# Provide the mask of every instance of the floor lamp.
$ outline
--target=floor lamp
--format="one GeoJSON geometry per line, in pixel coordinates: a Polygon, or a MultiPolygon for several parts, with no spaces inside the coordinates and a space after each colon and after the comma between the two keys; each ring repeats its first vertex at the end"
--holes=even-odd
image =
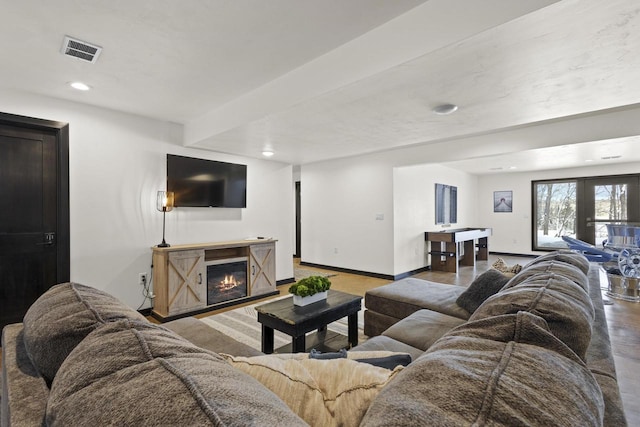
{"type": "Polygon", "coordinates": [[[163,231],[162,242],[156,246],[161,247],[167,247],[171,246],[165,241],[165,222],[166,212],[173,210],[174,200],[174,192],[158,191],[157,194],[157,210],[163,213],[163,231]]]}

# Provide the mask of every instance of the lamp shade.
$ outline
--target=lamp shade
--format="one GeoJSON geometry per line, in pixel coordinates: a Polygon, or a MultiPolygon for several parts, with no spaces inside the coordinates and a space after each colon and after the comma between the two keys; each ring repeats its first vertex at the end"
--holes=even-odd
{"type": "Polygon", "coordinates": [[[174,192],[158,191],[157,194],[157,210],[161,212],[168,212],[172,210],[174,206],[174,192]]]}

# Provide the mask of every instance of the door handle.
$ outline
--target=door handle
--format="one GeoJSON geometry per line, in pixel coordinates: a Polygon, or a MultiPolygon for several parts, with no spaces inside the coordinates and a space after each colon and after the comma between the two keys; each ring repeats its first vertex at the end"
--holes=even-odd
{"type": "Polygon", "coordinates": [[[198,273],[198,284],[202,284],[203,282],[202,277],[202,273],[198,273]]]}
{"type": "Polygon", "coordinates": [[[46,246],[53,245],[55,240],[55,233],[53,232],[47,232],[43,234],[44,242],[38,243],[35,245],[41,245],[46,246]]]}
{"type": "Polygon", "coordinates": [[[251,267],[252,271],[251,275],[254,276],[255,276],[255,265],[252,265],[251,267]]]}

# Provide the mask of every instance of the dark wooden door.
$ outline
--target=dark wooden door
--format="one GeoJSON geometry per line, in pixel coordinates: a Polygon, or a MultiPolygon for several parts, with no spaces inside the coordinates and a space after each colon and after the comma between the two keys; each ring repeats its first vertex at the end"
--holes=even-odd
{"type": "Polygon", "coordinates": [[[295,185],[295,212],[296,230],[295,228],[296,236],[296,244],[294,257],[299,258],[301,257],[301,195],[301,182],[296,180],[295,185]]]}
{"type": "Polygon", "coordinates": [[[68,223],[68,201],[66,209],[60,209],[60,204],[65,203],[67,198],[60,192],[64,187],[60,182],[61,164],[67,164],[59,156],[65,152],[59,149],[59,130],[43,128],[37,129],[0,122],[0,328],[10,323],[21,322],[27,309],[42,293],[55,284],[68,278],[68,228],[63,224],[68,223]],[[62,232],[62,247],[58,246],[62,232]]]}

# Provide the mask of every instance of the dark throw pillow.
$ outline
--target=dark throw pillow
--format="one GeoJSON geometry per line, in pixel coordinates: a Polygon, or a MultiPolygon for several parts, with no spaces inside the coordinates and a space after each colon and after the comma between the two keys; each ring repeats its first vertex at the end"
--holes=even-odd
{"type": "Polygon", "coordinates": [[[479,275],[457,299],[456,304],[471,313],[473,313],[486,299],[495,294],[511,279],[497,270],[493,269],[490,269],[479,275]]]}

